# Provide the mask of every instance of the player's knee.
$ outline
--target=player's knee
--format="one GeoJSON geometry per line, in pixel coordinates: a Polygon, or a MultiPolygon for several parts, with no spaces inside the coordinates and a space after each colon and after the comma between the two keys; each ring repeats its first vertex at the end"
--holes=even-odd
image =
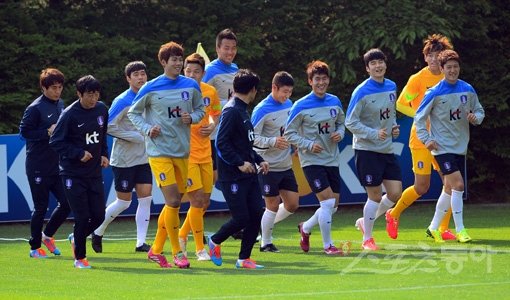
{"type": "Polygon", "coordinates": [[[429,183],[419,183],[414,185],[414,188],[417,194],[422,195],[426,194],[428,192],[430,185],[429,183]]]}
{"type": "Polygon", "coordinates": [[[402,194],[401,190],[396,192],[388,192],[387,196],[389,200],[395,203],[401,198],[402,194]]]}
{"type": "Polygon", "coordinates": [[[299,204],[297,203],[288,203],[284,204],[285,209],[290,212],[293,213],[299,208],[299,204]]]}

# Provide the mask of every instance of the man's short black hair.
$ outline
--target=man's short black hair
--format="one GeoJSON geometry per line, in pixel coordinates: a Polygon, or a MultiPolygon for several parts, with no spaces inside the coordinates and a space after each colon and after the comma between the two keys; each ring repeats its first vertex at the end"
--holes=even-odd
{"type": "Polygon", "coordinates": [[[248,69],[239,69],[237,73],[236,73],[234,77],[233,84],[234,92],[245,95],[249,93],[253,88],[257,89],[259,84],[260,80],[259,76],[252,71],[248,69]]]}
{"type": "Polygon", "coordinates": [[[76,81],[76,88],[79,93],[83,94],[87,92],[93,92],[100,91],[101,87],[99,81],[96,79],[91,75],[87,75],[82,77],[76,81]]]}
{"type": "Polygon", "coordinates": [[[369,62],[373,60],[382,60],[386,62],[386,57],[384,53],[379,49],[377,48],[373,48],[368,51],[363,55],[363,59],[366,67],[367,65],[368,67],[369,62]]]}
{"type": "Polygon", "coordinates": [[[143,70],[146,72],[147,72],[147,68],[145,64],[141,61],[134,61],[129,63],[128,63],[125,68],[125,75],[128,77],[132,76],[131,75],[131,73],[138,71],[143,70]]]}

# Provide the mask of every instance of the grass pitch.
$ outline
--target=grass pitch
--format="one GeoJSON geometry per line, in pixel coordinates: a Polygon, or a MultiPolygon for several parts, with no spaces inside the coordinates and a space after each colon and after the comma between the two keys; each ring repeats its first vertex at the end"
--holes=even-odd
{"type": "MultiPolygon", "coordinates": [[[[73,260],[66,237],[72,231],[72,222],[66,222],[56,235],[57,243],[63,254],[39,260],[29,258],[29,245],[25,239],[29,236],[29,224],[0,224],[0,299],[233,299],[447,299],[510,299],[510,205],[465,205],[464,220],[474,241],[467,244],[452,242],[436,245],[424,232],[432,217],[435,205],[431,203],[417,203],[402,214],[398,240],[392,240],[386,235],[384,217],[377,220],[374,233],[375,240],[382,250],[369,253],[360,250],[361,234],[353,227],[355,220],[362,215],[362,206],[341,206],[333,219],[333,238],[336,243],[352,241],[351,253],[344,257],[331,257],[323,254],[318,226],[311,236],[311,248],[309,253],[303,253],[299,247],[299,235],[296,228],[297,223],[306,219],[315,211],[306,207],[274,227],[274,244],[280,248],[281,253],[260,253],[256,244],[251,258],[266,266],[263,270],[239,270],[234,267],[240,243],[230,238],[222,246],[224,264],[220,268],[209,262],[197,262],[193,253],[194,245],[191,237],[188,246],[191,269],[161,269],[154,263],[147,261],[145,253],[134,253],[136,229],[133,217],[119,218],[110,225],[103,241],[103,253],[95,254],[87,241],[87,256],[93,268],[89,270],[73,269],[73,260]]],[[[229,215],[216,213],[206,215],[206,231],[212,232],[218,229],[229,215]]],[[[149,244],[155,234],[156,218],[152,218],[149,232],[149,244]]],[[[171,252],[168,240],[164,252],[171,252]]]]}

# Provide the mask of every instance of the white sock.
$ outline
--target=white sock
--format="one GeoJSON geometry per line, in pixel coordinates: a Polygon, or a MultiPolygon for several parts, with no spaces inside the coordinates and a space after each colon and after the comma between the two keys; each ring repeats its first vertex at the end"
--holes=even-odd
{"type": "Polygon", "coordinates": [[[318,221],[322,237],[324,248],[325,249],[329,248],[333,243],[331,237],[331,230],[332,216],[334,208],[335,203],[335,199],[331,198],[320,202],[321,210],[318,216],[318,221]]]}
{"type": "Polygon", "coordinates": [[[277,213],[274,212],[266,208],[261,220],[261,235],[262,237],[261,242],[261,246],[264,246],[272,243],[272,231],[274,226],[275,220],[277,213]]]}
{"type": "Polygon", "coordinates": [[[379,203],[369,199],[367,199],[367,201],[365,205],[363,210],[364,228],[363,241],[365,241],[371,238],[372,238],[372,232],[376,216],[377,211],[379,207],[379,203]]]}
{"type": "Polygon", "coordinates": [[[395,203],[388,199],[387,194],[386,194],[382,196],[382,199],[380,203],[375,217],[376,219],[380,217],[381,215],[385,214],[387,210],[391,208],[395,203]]]}
{"type": "Polygon", "coordinates": [[[312,228],[319,223],[319,216],[320,212],[322,209],[322,207],[319,207],[312,216],[308,220],[303,223],[303,231],[306,233],[311,233],[312,228]]]}
{"type": "Polygon", "coordinates": [[[286,210],[283,203],[280,203],[280,204],[276,213],[276,217],[274,221],[275,224],[285,219],[289,216],[293,214],[293,213],[286,210]]]}
{"type": "Polygon", "coordinates": [[[151,206],[152,196],[146,196],[148,197],[138,198],[138,205],[135,218],[136,222],[137,230],[137,239],[136,248],[144,244],[146,240],[147,233],[150,219],[150,212],[151,206]]]}
{"type": "Polygon", "coordinates": [[[118,215],[129,207],[131,203],[131,201],[127,201],[121,200],[118,198],[108,206],[105,211],[105,219],[103,223],[96,229],[95,228],[94,232],[96,235],[103,236],[105,231],[107,227],[118,215]]]}
{"type": "Polygon", "coordinates": [[[433,230],[437,230],[439,227],[441,222],[448,211],[450,207],[451,197],[450,195],[449,195],[443,190],[437,201],[435,213],[431,222],[429,229],[433,230]]]}
{"type": "Polygon", "coordinates": [[[451,202],[452,211],[453,217],[455,223],[456,231],[457,233],[464,229],[463,218],[463,201],[462,197],[463,195],[463,191],[457,191],[452,189],[451,202]]]}

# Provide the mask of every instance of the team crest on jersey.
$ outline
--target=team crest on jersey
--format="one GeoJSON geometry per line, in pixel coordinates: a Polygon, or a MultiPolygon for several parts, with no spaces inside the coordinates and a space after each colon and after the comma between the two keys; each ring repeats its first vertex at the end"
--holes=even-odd
{"type": "Polygon", "coordinates": [[[424,165],[423,161],[418,161],[417,166],[419,169],[423,169],[424,165]]]}
{"type": "Polygon", "coordinates": [[[128,181],[126,180],[122,180],[121,182],[121,186],[125,191],[128,187],[128,181]]]}
{"type": "Polygon", "coordinates": [[[102,127],[104,124],[104,120],[103,116],[99,116],[98,115],[97,120],[98,125],[102,127]]]}
{"type": "Polygon", "coordinates": [[[464,105],[467,103],[467,96],[465,95],[461,95],[460,98],[461,103],[464,105]]]}
{"type": "Polygon", "coordinates": [[[231,185],[230,189],[232,193],[233,194],[237,194],[237,193],[239,189],[238,185],[234,183],[232,184],[231,185]]]}
{"type": "Polygon", "coordinates": [[[314,182],[314,186],[318,189],[320,189],[322,185],[320,179],[314,179],[313,184],[314,182]]]}
{"type": "Polygon", "coordinates": [[[210,106],[210,103],[211,101],[209,97],[204,97],[203,100],[204,106],[206,106],[206,107],[210,106]]]}
{"type": "Polygon", "coordinates": [[[267,194],[270,192],[270,185],[267,184],[263,186],[264,193],[267,194]]]}
{"type": "Polygon", "coordinates": [[[373,178],[372,175],[367,174],[365,179],[367,183],[367,184],[371,184],[373,182],[373,178]]]}
{"type": "Polygon", "coordinates": [[[396,95],[394,93],[390,93],[389,96],[389,101],[393,103],[396,101],[396,95]]]}
{"type": "Polygon", "coordinates": [[[451,163],[450,162],[446,162],[445,161],[444,166],[447,171],[451,170],[451,163]]]}
{"type": "Polygon", "coordinates": [[[161,181],[165,181],[166,179],[166,175],[164,173],[160,173],[159,176],[159,177],[161,181]]]}
{"type": "Polygon", "coordinates": [[[193,182],[191,178],[188,178],[187,181],[187,186],[189,187],[193,185],[193,182]]]}
{"type": "Polygon", "coordinates": [[[181,97],[183,101],[187,101],[190,100],[190,95],[188,91],[184,91],[181,93],[181,97]]]}
{"type": "Polygon", "coordinates": [[[40,177],[36,177],[35,179],[35,183],[38,184],[40,184],[42,182],[42,178],[40,177]]]}
{"type": "Polygon", "coordinates": [[[333,119],[334,118],[336,117],[338,113],[336,109],[330,109],[330,115],[333,119]]]}
{"type": "Polygon", "coordinates": [[[68,190],[72,188],[72,179],[69,178],[65,180],[65,184],[67,190],[68,188],[68,190]]]}

